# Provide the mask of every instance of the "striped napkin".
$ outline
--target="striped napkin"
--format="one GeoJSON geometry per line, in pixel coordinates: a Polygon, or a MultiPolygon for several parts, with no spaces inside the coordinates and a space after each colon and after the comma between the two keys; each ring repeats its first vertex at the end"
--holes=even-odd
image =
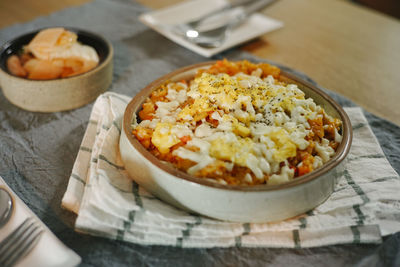
{"type": "Polygon", "coordinates": [[[72,171],[67,190],[62,201],[62,206],[78,215],[75,226],[76,231],[109,238],[147,245],[167,245],[183,247],[228,247],[235,246],[258,247],[276,247],[299,248],[351,243],[381,243],[381,237],[400,231],[400,178],[387,161],[360,108],[345,108],[351,120],[354,132],[353,144],[350,153],[346,159],[334,192],[328,200],[313,210],[292,219],[274,223],[236,223],[219,221],[188,213],[175,208],[154,197],[129,178],[121,160],[118,146],[123,114],[130,97],[109,92],[98,97],[93,108],[88,126],[72,171]]]}

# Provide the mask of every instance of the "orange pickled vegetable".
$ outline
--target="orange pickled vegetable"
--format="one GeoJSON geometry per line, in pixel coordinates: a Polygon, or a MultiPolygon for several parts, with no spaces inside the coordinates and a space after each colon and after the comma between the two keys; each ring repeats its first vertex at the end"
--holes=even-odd
{"type": "Polygon", "coordinates": [[[13,55],[9,57],[7,61],[7,67],[10,72],[14,75],[21,77],[25,77],[27,74],[27,72],[23,67],[20,60],[17,55],[13,55]]]}

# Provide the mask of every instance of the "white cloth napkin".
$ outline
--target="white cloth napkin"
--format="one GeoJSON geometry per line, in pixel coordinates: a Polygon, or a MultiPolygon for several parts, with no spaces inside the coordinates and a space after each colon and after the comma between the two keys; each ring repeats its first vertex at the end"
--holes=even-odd
{"type": "Polygon", "coordinates": [[[24,203],[7,185],[4,180],[0,176],[0,186],[6,188],[8,192],[10,192],[14,200],[14,211],[10,220],[4,227],[0,228],[0,241],[1,241],[22,223],[26,218],[31,217],[35,218],[40,224],[45,231],[41,234],[39,241],[33,249],[23,258],[17,262],[16,266],[39,266],[43,267],[52,266],[65,267],[78,265],[81,261],[81,258],[74,252],[63,244],[39,219],[24,203]]]}
{"type": "Polygon", "coordinates": [[[152,196],[128,177],[120,158],[118,146],[123,112],[130,98],[126,96],[108,92],[98,98],[93,108],[88,126],[79,151],[62,204],[66,208],[78,214],[75,227],[77,231],[110,238],[141,244],[169,245],[187,247],[224,247],[237,246],[260,247],[310,247],[350,243],[380,243],[382,236],[400,231],[400,210],[398,206],[400,199],[400,178],[387,161],[360,108],[345,108],[351,120],[354,132],[353,144],[334,192],[328,200],[313,210],[296,218],[274,223],[236,223],[219,221],[191,214],[177,209],[152,196]]]}
{"type": "Polygon", "coordinates": [[[267,33],[283,27],[283,22],[282,22],[259,13],[255,13],[249,16],[246,21],[237,27],[230,31],[223,44],[218,47],[212,48],[207,48],[196,45],[184,38],[182,34],[177,33],[177,31],[174,27],[179,24],[187,23],[228,5],[229,1],[225,0],[193,0],[186,1],[160,9],[142,14],[139,18],[141,22],[171,40],[186,48],[206,57],[210,57],[223,51],[267,33]]]}

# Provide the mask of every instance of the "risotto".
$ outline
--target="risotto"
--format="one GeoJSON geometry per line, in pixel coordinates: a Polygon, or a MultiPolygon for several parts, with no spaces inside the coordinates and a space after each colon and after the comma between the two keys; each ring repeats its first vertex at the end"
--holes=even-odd
{"type": "Polygon", "coordinates": [[[170,163],[177,168],[192,175],[224,184],[237,185],[277,184],[284,183],[319,168],[333,156],[342,138],[340,133],[341,121],[330,116],[310,98],[306,98],[303,92],[294,84],[287,84],[281,81],[279,68],[264,63],[254,64],[247,61],[233,62],[224,60],[217,62],[209,68],[199,71],[192,80],[175,82],[168,82],[152,92],[143,104],[137,120],[132,124],[132,133],[143,146],[159,159],[170,163]]]}

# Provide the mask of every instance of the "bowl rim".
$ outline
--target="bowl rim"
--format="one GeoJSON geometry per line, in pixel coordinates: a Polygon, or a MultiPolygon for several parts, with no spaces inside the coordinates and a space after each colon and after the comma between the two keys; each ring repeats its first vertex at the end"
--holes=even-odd
{"type": "MultiPolygon", "coordinates": [[[[83,33],[97,42],[100,41],[108,48],[108,52],[102,61],[99,61],[99,64],[94,68],[86,72],[79,74],[73,76],[60,78],[41,80],[30,79],[13,75],[6,70],[0,67],[0,71],[5,74],[10,78],[22,81],[26,81],[36,83],[47,83],[57,81],[63,81],[67,80],[80,79],[90,75],[95,72],[102,68],[109,63],[113,56],[113,47],[110,41],[98,34],[87,30],[75,27],[61,26],[52,26],[50,27],[44,27],[25,33],[3,43],[0,47],[0,56],[6,53],[9,47],[18,40],[28,35],[35,34],[39,33],[42,30],[53,28],[63,28],[71,31],[77,34],[79,40],[79,33],[83,33]],[[97,38],[98,40],[94,39],[93,37],[97,38]]],[[[9,57],[11,55],[5,55],[9,57]]]]}
{"type": "Polygon", "coordinates": [[[142,89],[127,105],[123,118],[123,130],[131,146],[135,149],[155,167],[160,169],[175,178],[180,179],[200,185],[225,190],[229,190],[249,192],[253,192],[274,191],[288,189],[296,186],[314,181],[334,168],[341,163],[348,154],[351,146],[353,133],[349,117],[340,105],[327,94],[312,84],[288,72],[281,70],[281,75],[290,79],[296,83],[307,87],[324,98],[340,115],[342,122],[342,141],[339,145],[334,156],[320,168],[283,184],[271,185],[266,184],[250,186],[246,185],[226,185],[193,176],[177,169],[170,164],[166,164],[148,151],[131,133],[129,130],[133,121],[133,108],[139,100],[142,103],[151,92],[166,81],[181,73],[194,69],[208,66],[213,64],[217,61],[207,61],[180,68],[165,75],[155,80],[142,89]]]}

